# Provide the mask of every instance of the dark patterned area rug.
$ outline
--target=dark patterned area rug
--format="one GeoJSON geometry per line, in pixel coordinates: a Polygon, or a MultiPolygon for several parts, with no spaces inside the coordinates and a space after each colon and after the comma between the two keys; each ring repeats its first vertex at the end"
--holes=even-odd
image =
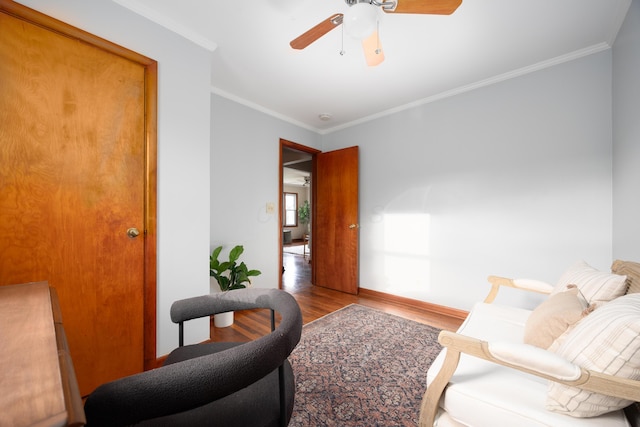
{"type": "Polygon", "coordinates": [[[384,426],[417,426],[421,399],[425,390],[426,371],[441,349],[437,339],[439,332],[436,328],[359,305],[353,304],[323,317],[304,326],[301,340],[290,357],[296,378],[296,391],[294,412],[289,427],[352,426],[365,427],[384,426]]]}

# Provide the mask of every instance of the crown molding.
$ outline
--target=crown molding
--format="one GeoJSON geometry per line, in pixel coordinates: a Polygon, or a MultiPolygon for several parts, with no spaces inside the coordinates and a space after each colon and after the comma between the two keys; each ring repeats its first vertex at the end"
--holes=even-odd
{"type": "Polygon", "coordinates": [[[334,132],[384,117],[399,112],[420,106],[494,84],[541,70],[547,68],[603,51],[612,48],[609,44],[604,42],[595,45],[525,67],[521,68],[470,84],[466,85],[406,104],[390,109],[353,121],[331,128],[322,130],[318,133],[325,134],[334,132]]]}
{"type": "Polygon", "coordinates": [[[212,85],[210,89],[212,93],[253,109],[301,128],[320,134],[321,130],[299,121],[293,119],[283,114],[274,111],[263,106],[247,100],[236,95],[232,94],[212,85]]]}
{"type": "Polygon", "coordinates": [[[154,10],[135,0],[111,0],[115,3],[165,28],[206,49],[212,52],[217,49],[217,43],[212,41],[198,33],[193,31],[187,27],[177,22],[171,18],[154,10]]]}

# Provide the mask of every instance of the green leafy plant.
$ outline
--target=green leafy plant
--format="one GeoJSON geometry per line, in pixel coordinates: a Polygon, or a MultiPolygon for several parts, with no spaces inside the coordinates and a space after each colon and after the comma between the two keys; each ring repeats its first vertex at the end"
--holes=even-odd
{"type": "Polygon", "coordinates": [[[250,277],[257,276],[262,272],[258,270],[249,270],[244,262],[237,263],[240,256],[244,251],[243,245],[238,245],[230,250],[228,261],[221,262],[218,258],[222,250],[222,246],[215,248],[210,256],[210,276],[215,278],[221,290],[224,291],[246,288],[250,281],[250,277]]]}
{"type": "Polygon", "coordinates": [[[310,219],[310,205],[308,200],[305,200],[303,204],[298,209],[298,216],[300,223],[304,225],[309,223],[310,219]]]}

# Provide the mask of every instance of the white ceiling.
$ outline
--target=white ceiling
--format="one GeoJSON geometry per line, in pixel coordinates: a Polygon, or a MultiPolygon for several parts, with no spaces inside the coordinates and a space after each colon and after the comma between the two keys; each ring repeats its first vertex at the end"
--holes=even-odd
{"type": "Polygon", "coordinates": [[[289,185],[295,186],[302,187],[308,186],[305,181],[305,177],[311,178],[311,173],[298,170],[290,168],[284,167],[283,170],[283,183],[289,185]]]}
{"type": "Polygon", "coordinates": [[[302,51],[291,49],[289,42],[313,26],[337,12],[343,13],[349,8],[343,0],[180,0],[112,0],[172,30],[212,51],[211,91],[314,131],[325,133],[403,109],[602,50],[611,46],[632,0],[465,0],[454,14],[447,16],[395,14],[381,14],[380,36],[386,59],[379,67],[367,67],[359,41],[344,36],[345,55],[339,55],[342,44],[342,29],[338,27],[302,51]],[[324,113],[331,115],[331,120],[323,121],[317,116],[324,113]]]}
{"type": "Polygon", "coordinates": [[[283,183],[285,184],[297,186],[306,186],[310,184],[305,179],[305,177],[310,180],[312,173],[312,156],[308,153],[285,147],[283,147],[282,157],[283,169],[283,183]]]}

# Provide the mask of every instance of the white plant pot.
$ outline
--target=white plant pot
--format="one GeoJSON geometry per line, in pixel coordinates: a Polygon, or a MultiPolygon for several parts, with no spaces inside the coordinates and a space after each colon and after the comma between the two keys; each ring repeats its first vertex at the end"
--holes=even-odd
{"type": "MultiPolygon", "coordinates": [[[[220,313],[214,315],[214,326],[219,328],[228,327],[232,325],[234,321],[234,312],[232,311],[230,312],[220,313]]],[[[215,278],[210,276],[210,293],[218,293],[222,292],[215,278]]]]}
{"type": "Polygon", "coordinates": [[[235,312],[232,311],[223,313],[215,314],[214,317],[214,326],[220,328],[228,327],[232,325],[234,321],[234,313],[235,312]]]}

